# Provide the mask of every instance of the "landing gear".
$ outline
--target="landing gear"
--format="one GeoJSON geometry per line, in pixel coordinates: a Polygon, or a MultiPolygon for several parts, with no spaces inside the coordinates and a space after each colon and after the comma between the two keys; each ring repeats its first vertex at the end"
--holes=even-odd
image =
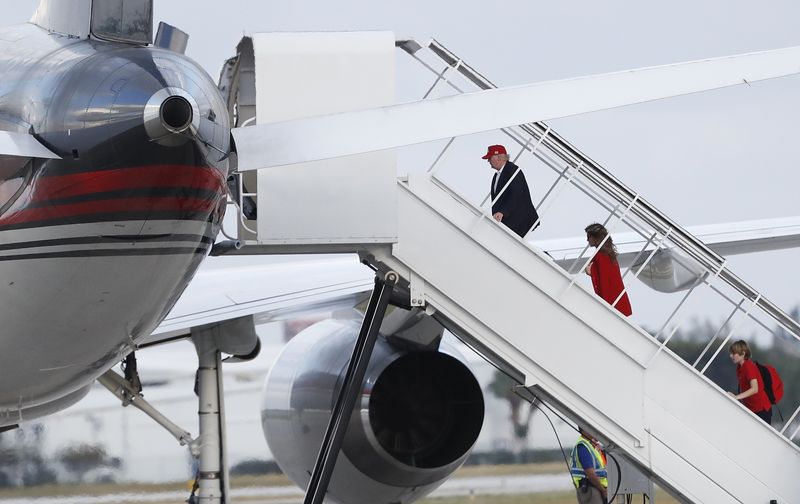
{"type": "Polygon", "coordinates": [[[227,362],[240,362],[256,357],[260,348],[260,343],[256,335],[252,317],[249,316],[191,329],[191,338],[198,356],[198,368],[196,376],[195,392],[198,397],[198,415],[199,435],[195,438],[188,432],[169,420],[143,398],[134,354],[127,356],[124,362],[124,377],[112,370],[107,371],[97,380],[122,401],[123,406],[132,405],[142,411],[171,433],[182,446],[188,446],[192,456],[198,461],[195,485],[189,498],[189,503],[220,504],[228,503],[230,495],[226,446],[222,372],[221,365],[223,352],[230,355],[227,362]]]}
{"type": "Polygon", "coordinates": [[[200,458],[197,480],[197,503],[216,504],[226,502],[229,494],[229,483],[224,422],[224,411],[223,388],[221,365],[221,353],[214,343],[214,337],[207,337],[206,330],[191,334],[198,356],[198,368],[196,378],[196,391],[198,398],[199,435],[194,444],[198,451],[192,454],[200,458]]]}
{"type": "MultiPolygon", "coordinates": [[[[123,402],[123,406],[132,405],[149,416],[173,435],[182,446],[188,446],[193,457],[198,458],[198,471],[194,487],[188,503],[221,504],[227,501],[225,496],[229,494],[224,431],[224,404],[222,400],[222,380],[220,350],[213,344],[213,337],[205,337],[202,330],[192,336],[198,355],[198,365],[196,389],[199,403],[199,436],[193,439],[191,434],[171,421],[145,400],[141,393],[141,387],[136,387],[133,383],[139,383],[138,376],[133,380],[127,379],[112,370],[107,371],[97,380],[123,402]]],[[[126,369],[132,369],[129,363],[126,369]]]]}
{"type": "Polygon", "coordinates": [[[122,402],[123,407],[132,405],[150,417],[169,432],[182,446],[192,444],[192,437],[190,433],[182,429],[162,414],[153,406],[145,400],[141,394],[141,391],[136,389],[129,381],[112,370],[108,370],[98,378],[98,382],[104,386],[122,402]]]}

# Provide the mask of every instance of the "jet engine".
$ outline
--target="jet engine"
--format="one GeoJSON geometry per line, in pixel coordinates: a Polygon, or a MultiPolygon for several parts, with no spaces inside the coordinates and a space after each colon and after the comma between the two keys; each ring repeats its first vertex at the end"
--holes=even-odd
{"type": "MultiPolygon", "coordinates": [[[[460,354],[447,344],[419,345],[393,334],[379,336],[367,370],[363,389],[356,403],[328,489],[328,497],[344,504],[411,503],[433,490],[466,460],[482,427],[484,412],[483,395],[479,384],[460,354]]],[[[327,320],[303,330],[286,345],[266,381],[262,411],[262,423],[267,441],[277,463],[288,477],[301,488],[306,489],[360,326],[359,321],[327,320]]],[[[431,324],[423,324],[429,332],[431,324]]]]}
{"type": "Polygon", "coordinates": [[[631,265],[634,271],[640,271],[638,279],[658,292],[670,293],[688,290],[701,283],[707,274],[705,269],[698,262],[676,248],[658,249],[650,259],[647,265],[641,270],[642,263],[647,259],[647,254],[631,265]]]}

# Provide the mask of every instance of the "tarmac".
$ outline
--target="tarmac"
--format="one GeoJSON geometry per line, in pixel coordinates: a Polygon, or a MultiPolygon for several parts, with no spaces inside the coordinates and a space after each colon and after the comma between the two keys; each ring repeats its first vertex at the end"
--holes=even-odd
{"type": "MultiPolygon", "coordinates": [[[[569,476],[561,474],[491,476],[456,478],[447,481],[428,496],[430,497],[451,497],[480,495],[523,494],[546,492],[568,491],[573,488],[569,476]]],[[[144,503],[153,504],[185,502],[189,492],[165,492],[127,493],[87,496],[20,498],[0,499],[0,504],[124,504],[144,503]]],[[[233,501],[241,500],[250,504],[297,504],[303,501],[304,492],[295,486],[282,486],[280,487],[249,487],[232,489],[231,496],[233,501]]]]}

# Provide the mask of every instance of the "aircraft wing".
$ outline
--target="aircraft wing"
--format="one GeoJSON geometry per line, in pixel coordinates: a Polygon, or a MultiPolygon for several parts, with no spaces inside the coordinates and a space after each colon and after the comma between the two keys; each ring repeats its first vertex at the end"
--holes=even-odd
{"type": "Polygon", "coordinates": [[[60,156],[56,155],[41,143],[31,134],[7,131],[0,131],[0,158],[11,156],[15,157],[32,158],[60,159],[60,156]]]}
{"type": "Polygon", "coordinates": [[[800,46],[789,48],[561,80],[484,91],[364,110],[270,123],[233,129],[239,161],[239,172],[338,157],[386,149],[607,109],[793,74],[800,72],[800,46]]]}
{"type": "MultiPolygon", "coordinates": [[[[687,227],[687,231],[698,238],[715,252],[723,256],[800,247],[800,216],[793,217],[747,221],[687,227]]],[[[569,268],[572,262],[586,247],[585,237],[541,241],[534,243],[547,252],[562,267],[569,268]]],[[[621,267],[628,267],[645,245],[645,239],[633,232],[616,234],[612,232],[612,237],[619,253],[618,258],[621,267]]],[[[652,245],[647,248],[652,251],[652,245]]],[[[584,253],[584,258],[589,256],[584,253]]]]}
{"type": "MultiPolygon", "coordinates": [[[[638,274],[637,278],[655,290],[669,293],[689,289],[703,280],[707,272],[700,264],[678,250],[670,247],[668,242],[660,245],[658,250],[653,251],[660,237],[645,248],[646,240],[636,233],[624,233],[618,234],[611,232],[618,254],[618,262],[622,268],[632,267],[638,274]]],[[[800,247],[800,216],[793,217],[691,227],[686,229],[715,252],[723,256],[789,248],[800,247]]],[[[544,250],[563,268],[573,273],[579,273],[593,251],[588,252],[585,237],[580,238],[553,240],[535,243],[544,250]]]]}
{"type": "Polygon", "coordinates": [[[149,337],[138,343],[144,345],[188,335],[191,328],[251,315],[255,316],[255,323],[263,323],[281,318],[354,306],[366,298],[374,286],[374,273],[368,268],[359,263],[354,256],[299,260],[289,262],[274,262],[243,265],[241,260],[250,258],[208,258],[166,318],[149,337]]]}

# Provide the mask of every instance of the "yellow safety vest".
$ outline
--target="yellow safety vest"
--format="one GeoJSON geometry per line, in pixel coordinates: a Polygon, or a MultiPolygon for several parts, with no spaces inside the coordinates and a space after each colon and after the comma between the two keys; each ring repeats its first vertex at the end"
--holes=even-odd
{"type": "Polygon", "coordinates": [[[608,484],[606,465],[602,454],[596,449],[592,443],[583,437],[580,437],[573,449],[570,458],[571,465],[570,470],[576,488],[578,488],[580,481],[586,477],[584,469],[581,465],[578,456],[577,449],[580,444],[584,445],[592,456],[593,460],[593,466],[595,473],[600,480],[602,485],[607,488],[608,484]]]}

